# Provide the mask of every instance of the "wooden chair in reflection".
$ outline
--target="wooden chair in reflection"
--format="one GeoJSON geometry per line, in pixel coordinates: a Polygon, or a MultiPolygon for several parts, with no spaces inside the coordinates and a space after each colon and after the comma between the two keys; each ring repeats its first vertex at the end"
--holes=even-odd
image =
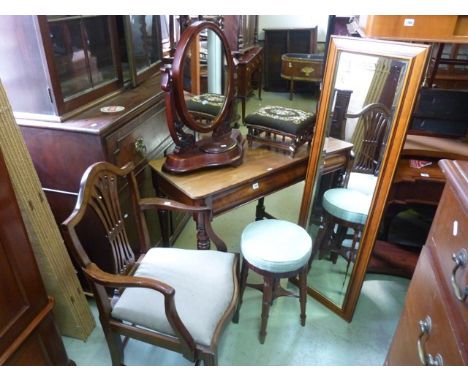
{"type": "Polygon", "coordinates": [[[356,126],[357,142],[354,146],[354,154],[352,171],[343,178],[343,187],[330,189],[323,194],[322,204],[323,208],[323,223],[320,227],[313,253],[318,253],[320,259],[329,251],[331,262],[336,263],[338,255],[343,257],[347,260],[346,274],[347,276],[350,265],[354,260],[359,247],[359,243],[371,203],[375,188],[388,133],[390,112],[386,106],[380,103],[371,103],[355,114],[345,112],[349,103],[351,91],[338,91],[337,98],[337,107],[332,118],[331,133],[336,134],[343,140],[345,136],[346,119],[359,118],[356,126]]]}
{"type": "Polygon", "coordinates": [[[195,207],[160,198],[140,198],[133,166],[130,162],[121,169],[104,161],[89,167],[83,176],[75,209],[62,226],[69,248],[88,279],[96,301],[102,326],[109,348],[113,365],[124,365],[124,347],[129,337],[180,353],[186,358],[197,363],[201,361],[206,365],[217,365],[217,341],[235,310],[238,297],[238,284],[236,274],[238,259],[236,255],[226,252],[226,245],[213,231],[210,224],[211,212],[208,207],[195,207]],[[195,219],[200,251],[171,248],[150,248],[148,232],[143,211],[158,209],[191,213],[195,219]],[[89,244],[79,240],[79,224],[87,213],[95,213],[104,227],[111,251],[104,254],[112,265],[110,270],[104,270],[91,260],[84,248],[89,244]],[[127,183],[131,196],[131,203],[139,240],[141,254],[135,254],[130,244],[125,226],[130,223],[119,202],[117,188],[127,183]],[[216,245],[219,251],[209,250],[210,240],[216,245]]]}

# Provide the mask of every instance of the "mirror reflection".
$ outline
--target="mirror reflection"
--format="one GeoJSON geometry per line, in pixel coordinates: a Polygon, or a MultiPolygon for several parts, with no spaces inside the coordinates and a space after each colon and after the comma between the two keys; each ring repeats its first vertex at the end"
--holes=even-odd
{"type": "Polygon", "coordinates": [[[308,217],[307,228],[313,239],[314,245],[307,285],[341,308],[346,297],[354,266],[359,255],[359,248],[374,194],[392,123],[393,112],[399,100],[407,63],[392,58],[346,52],[342,51],[338,55],[331,96],[327,101],[329,111],[326,123],[326,135],[319,167],[320,174],[313,188],[312,202],[308,217]],[[327,151],[333,148],[346,154],[346,162],[338,166],[330,164],[331,160],[327,151]]]}
{"type": "Polygon", "coordinates": [[[189,113],[197,122],[210,127],[212,123],[221,112],[225,102],[226,98],[227,83],[228,79],[226,57],[221,38],[212,30],[204,29],[192,39],[185,55],[183,64],[184,82],[184,95],[189,113]]]}

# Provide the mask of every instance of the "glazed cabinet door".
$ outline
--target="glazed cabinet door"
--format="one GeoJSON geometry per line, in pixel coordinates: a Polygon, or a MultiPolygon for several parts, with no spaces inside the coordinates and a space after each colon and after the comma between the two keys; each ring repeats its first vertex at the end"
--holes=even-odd
{"type": "Polygon", "coordinates": [[[386,361],[386,365],[464,365],[463,347],[450,319],[450,308],[439,287],[441,281],[434,270],[432,256],[427,246],[422,251],[412,280],[409,288],[403,312],[390,348],[386,361]]]}

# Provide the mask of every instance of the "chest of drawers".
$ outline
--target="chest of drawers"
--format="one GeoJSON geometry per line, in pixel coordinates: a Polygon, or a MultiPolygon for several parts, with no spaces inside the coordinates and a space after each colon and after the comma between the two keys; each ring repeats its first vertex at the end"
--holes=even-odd
{"type": "Polygon", "coordinates": [[[402,315],[386,359],[386,365],[468,365],[468,187],[468,162],[443,160],[439,164],[446,178],[446,183],[428,238],[419,258],[408,292],[402,315]]]}

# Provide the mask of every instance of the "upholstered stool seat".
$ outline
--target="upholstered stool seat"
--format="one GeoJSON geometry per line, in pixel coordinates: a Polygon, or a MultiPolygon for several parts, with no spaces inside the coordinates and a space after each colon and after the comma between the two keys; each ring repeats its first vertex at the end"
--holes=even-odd
{"type": "Polygon", "coordinates": [[[220,112],[224,104],[225,100],[224,95],[212,93],[206,93],[190,97],[187,101],[187,109],[192,113],[197,113],[205,116],[209,116],[214,119],[220,112]]]}
{"type": "Polygon", "coordinates": [[[264,283],[260,285],[249,285],[263,292],[263,298],[262,317],[260,333],[260,342],[263,343],[265,339],[269,308],[275,298],[294,294],[280,287],[279,282],[280,278],[287,278],[299,275],[301,318],[301,325],[305,326],[306,289],[307,264],[311,254],[312,242],[310,235],[301,227],[296,224],[284,220],[269,219],[250,223],[243,231],[241,237],[241,251],[243,258],[240,289],[240,300],[236,317],[237,322],[243,293],[247,284],[248,268],[253,270],[264,277],[264,283]]]}
{"type": "Polygon", "coordinates": [[[363,193],[359,191],[353,190],[346,188],[335,188],[326,191],[323,196],[323,207],[328,213],[342,220],[358,224],[364,224],[367,218],[372,196],[363,193]]]}
{"type": "Polygon", "coordinates": [[[290,152],[291,156],[294,156],[299,146],[306,142],[310,143],[312,137],[315,124],[315,113],[306,112],[302,110],[280,106],[265,106],[255,112],[248,115],[245,119],[245,123],[248,130],[247,136],[249,145],[256,141],[269,146],[281,148],[290,152]]]}
{"type": "Polygon", "coordinates": [[[325,212],[323,225],[321,227],[317,236],[316,247],[313,252],[318,252],[319,258],[323,258],[323,252],[327,250],[331,252],[331,260],[336,263],[338,254],[342,256],[347,260],[346,276],[348,272],[350,264],[354,259],[359,247],[359,243],[363,228],[367,218],[372,199],[372,196],[359,191],[346,188],[334,188],[326,191],[323,196],[322,204],[325,212]],[[350,245],[342,245],[347,238],[349,228],[353,232],[350,245]]]}

